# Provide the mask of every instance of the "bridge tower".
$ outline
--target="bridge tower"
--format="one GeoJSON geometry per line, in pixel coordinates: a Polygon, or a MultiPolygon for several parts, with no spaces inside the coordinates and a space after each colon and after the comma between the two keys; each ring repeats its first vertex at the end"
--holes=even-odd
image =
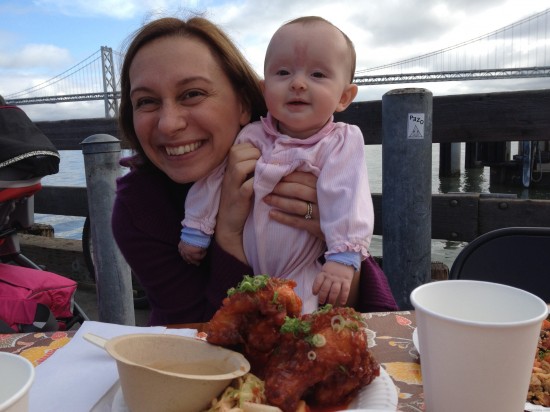
{"type": "Polygon", "coordinates": [[[104,46],[102,46],[101,49],[102,69],[104,93],[105,115],[106,118],[115,118],[118,114],[118,100],[117,100],[115,71],[112,48],[104,46]]]}

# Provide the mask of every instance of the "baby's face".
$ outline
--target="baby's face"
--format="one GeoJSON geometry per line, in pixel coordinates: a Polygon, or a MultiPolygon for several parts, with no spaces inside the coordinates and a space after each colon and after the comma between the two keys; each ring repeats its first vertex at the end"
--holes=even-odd
{"type": "Polygon", "coordinates": [[[276,32],[270,43],[266,56],[264,90],[264,94],[269,111],[279,122],[279,128],[283,133],[295,138],[306,138],[315,133],[325,125],[335,111],[344,110],[340,106],[343,93],[350,84],[351,55],[344,36],[335,27],[323,22],[304,23],[296,23],[284,26],[276,32]]]}

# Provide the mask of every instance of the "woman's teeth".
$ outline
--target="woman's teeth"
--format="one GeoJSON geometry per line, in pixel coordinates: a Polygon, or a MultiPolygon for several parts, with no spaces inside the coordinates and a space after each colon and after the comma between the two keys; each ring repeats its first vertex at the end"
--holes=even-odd
{"type": "Polygon", "coordinates": [[[202,142],[196,142],[194,143],[188,144],[176,147],[166,147],[166,151],[168,155],[180,155],[188,153],[197,150],[202,144],[202,142]]]}

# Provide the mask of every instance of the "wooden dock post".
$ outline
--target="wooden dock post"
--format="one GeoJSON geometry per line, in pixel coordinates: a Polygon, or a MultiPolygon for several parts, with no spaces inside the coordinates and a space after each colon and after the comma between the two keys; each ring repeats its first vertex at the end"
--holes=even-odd
{"type": "Polygon", "coordinates": [[[132,286],[130,269],[119,250],[112,234],[111,220],[116,188],[116,179],[120,173],[120,168],[118,164],[121,148],[120,141],[114,137],[106,134],[95,134],[81,142],[84,161],[88,194],[88,205],[91,227],[94,265],[96,273],[96,282],[98,301],[98,311],[99,321],[127,325],[135,325],[135,314],[133,304],[132,286]]]}
{"type": "Polygon", "coordinates": [[[460,164],[461,160],[461,143],[440,143],[440,152],[439,159],[440,157],[439,168],[439,177],[451,177],[460,176],[461,170],[460,164]]]}
{"type": "Polygon", "coordinates": [[[382,206],[384,271],[387,276],[397,303],[401,309],[411,309],[410,294],[415,287],[431,281],[431,240],[432,120],[432,94],[429,90],[416,88],[391,90],[382,97],[382,206]]]}

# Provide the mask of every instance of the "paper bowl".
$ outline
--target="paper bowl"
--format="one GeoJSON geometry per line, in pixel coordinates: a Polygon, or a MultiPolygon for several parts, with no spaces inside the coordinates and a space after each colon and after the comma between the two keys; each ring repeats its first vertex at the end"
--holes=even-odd
{"type": "Polygon", "coordinates": [[[8,353],[0,352],[0,411],[5,412],[24,412],[28,411],[28,394],[35,377],[35,371],[31,362],[21,356],[8,353]]]}
{"type": "Polygon", "coordinates": [[[132,412],[173,411],[198,412],[208,408],[210,402],[228,386],[232,380],[249,372],[250,364],[241,354],[197,339],[172,335],[154,334],[134,334],[120,336],[109,340],[105,345],[107,352],[116,360],[120,383],[125,402],[132,412]]]}

